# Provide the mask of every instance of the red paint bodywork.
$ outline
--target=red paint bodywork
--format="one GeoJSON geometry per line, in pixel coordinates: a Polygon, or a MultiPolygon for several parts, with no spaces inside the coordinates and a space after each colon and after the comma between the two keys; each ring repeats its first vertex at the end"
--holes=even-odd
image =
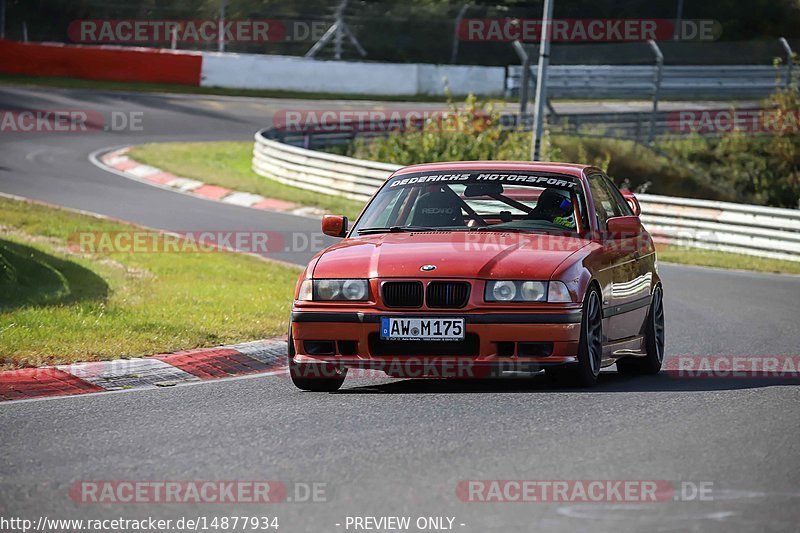
{"type": "Polygon", "coordinates": [[[324,215],[322,219],[322,230],[325,235],[336,237],[344,237],[347,230],[347,221],[346,217],[334,215],[324,215]]]}
{"type": "MultiPolygon", "coordinates": [[[[340,302],[294,301],[291,329],[297,362],[327,362],[339,365],[380,368],[393,361],[408,361],[408,356],[375,356],[370,351],[369,336],[379,331],[377,317],[393,315],[420,316],[463,316],[467,318],[466,331],[479,337],[478,354],[468,358],[475,363],[525,362],[541,367],[575,362],[580,334],[580,321],[558,321],[559,316],[579,317],[584,296],[591,283],[600,290],[603,303],[604,365],[610,365],[620,356],[643,355],[643,329],[650,296],[660,282],[652,239],[643,227],[639,234],[608,235],[605,228],[598,228],[587,175],[603,172],[595,167],[572,164],[492,161],[417,165],[399,169],[392,177],[414,172],[441,171],[515,171],[560,173],[578,178],[583,188],[591,227],[579,236],[572,236],[454,232],[383,233],[359,236],[353,234],[315,256],[300,277],[295,296],[302,280],[309,278],[365,278],[370,280],[370,302],[340,302]],[[424,306],[417,309],[399,310],[386,307],[381,300],[380,282],[387,279],[420,280],[425,284],[432,280],[466,280],[472,285],[468,305],[459,309],[430,309],[424,306]],[[559,280],[567,284],[573,303],[488,303],[483,299],[485,282],[500,279],[525,280],[559,280]],[[303,347],[306,340],[355,341],[355,354],[309,355],[303,347]],[[552,342],[552,354],[545,356],[520,356],[518,352],[499,354],[498,342],[552,342]],[[534,317],[530,323],[471,323],[469,317],[507,317],[534,317]],[[326,321],[300,320],[314,313],[327,313],[326,321]],[[335,313],[359,317],[359,321],[335,321],[335,313]],[[425,264],[434,264],[438,267],[429,273],[419,270],[425,264]]],[[[416,359],[444,361],[464,361],[464,355],[422,356],[416,359]]],[[[632,219],[621,224],[630,229],[632,219]]]]}

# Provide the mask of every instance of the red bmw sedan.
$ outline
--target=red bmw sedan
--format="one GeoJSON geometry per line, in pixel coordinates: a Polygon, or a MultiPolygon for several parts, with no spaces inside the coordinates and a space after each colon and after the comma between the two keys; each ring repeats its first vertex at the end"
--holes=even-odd
{"type": "Polygon", "coordinates": [[[325,216],[322,223],[324,233],[344,239],[314,256],[297,282],[289,333],[289,370],[294,384],[303,390],[330,391],[340,388],[349,368],[380,370],[394,377],[482,377],[510,372],[545,372],[561,383],[586,387],[596,383],[601,368],[616,363],[618,372],[637,374],[658,373],[664,356],[664,323],[663,294],[653,242],[639,220],[639,203],[631,193],[622,193],[599,168],[575,164],[494,161],[425,164],[405,167],[392,174],[372,198],[352,227],[344,216],[325,216]]]}

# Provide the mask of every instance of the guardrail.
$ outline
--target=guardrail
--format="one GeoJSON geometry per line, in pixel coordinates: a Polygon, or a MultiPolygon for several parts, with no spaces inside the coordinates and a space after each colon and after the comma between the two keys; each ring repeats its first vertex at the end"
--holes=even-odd
{"type": "MultiPolygon", "coordinates": [[[[782,85],[786,83],[787,71],[770,66],[732,65],[702,66],[679,66],[669,65],[663,67],[658,91],[661,98],[679,97],[684,98],[764,98],[774,91],[777,83],[782,85]]],[[[656,66],[623,65],[551,65],[547,72],[547,90],[550,98],[651,98],[656,88],[656,66]]],[[[519,94],[523,67],[516,65],[507,68],[506,91],[509,96],[519,94]]],[[[531,69],[531,85],[536,86],[536,69],[531,69]]]]}
{"type": "MultiPolygon", "coordinates": [[[[698,130],[691,127],[698,123],[702,113],[706,112],[708,117],[715,117],[719,110],[692,109],[686,123],[682,125],[677,111],[659,111],[654,114],[650,111],[571,113],[551,113],[546,116],[547,128],[551,134],[561,134],[583,136],[597,136],[621,138],[643,143],[651,136],[666,137],[679,137],[694,134],[707,137],[723,135],[728,132],[722,129],[706,128],[698,130]]],[[[529,131],[533,116],[527,115],[521,120],[519,115],[506,115],[508,127],[514,127],[521,121],[524,130],[529,131]]],[[[753,111],[748,109],[739,111],[753,111]]]]}
{"type": "Polygon", "coordinates": [[[658,240],[680,245],[795,261],[800,261],[800,210],[775,208],[725,202],[681,198],[644,194],[637,194],[642,210],[641,219],[652,235],[658,240]]]}
{"type": "Polygon", "coordinates": [[[289,145],[267,137],[269,130],[263,130],[256,133],[253,157],[253,170],[258,174],[285,184],[322,193],[342,196],[352,199],[366,202],[391,173],[401,166],[351,158],[289,145]]]}
{"type": "MultiPolygon", "coordinates": [[[[800,262],[800,210],[774,208],[732,203],[644,194],[638,194],[642,210],[642,221],[657,241],[699,248],[710,249],[800,262]]],[[[293,186],[326,194],[337,195],[360,201],[367,201],[371,196],[400,165],[375,162],[336,155],[291,145],[278,140],[274,131],[265,129],[256,133],[253,157],[253,170],[259,175],[293,186]]],[[[304,136],[298,135],[290,140],[303,143],[304,136]]]]}

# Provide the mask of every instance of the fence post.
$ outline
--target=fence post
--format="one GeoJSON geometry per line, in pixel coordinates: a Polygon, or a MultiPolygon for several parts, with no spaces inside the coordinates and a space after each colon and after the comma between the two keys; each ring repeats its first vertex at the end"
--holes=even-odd
{"type": "Polygon", "coordinates": [[[465,3],[461,8],[458,13],[455,22],[454,32],[452,45],[452,49],[450,61],[451,64],[455,64],[457,59],[459,44],[459,27],[464,16],[467,10],[470,6],[470,3],[465,3]]]}
{"type": "Polygon", "coordinates": [[[226,46],[224,29],[226,14],[225,16],[227,0],[221,0],[219,9],[218,28],[218,52],[225,52],[225,46],[226,46]]]}
{"type": "Polygon", "coordinates": [[[530,159],[533,161],[539,161],[541,154],[541,145],[544,128],[544,113],[545,103],[547,99],[547,68],[549,65],[550,46],[553,8],[554,0],[544,0],[543,13],[542,28],[539,51],[539,56],[537,72],[537,81],[535,97],[535,106],[533,119],[531,146],[531,154],[530,159]]]}
{"type": "Polygon", "coordinates": [[[656,120],[658,109],[658,102],[660,87],[662,80],[662,76],[664,57],[660,49],[654,40],[647,40],[655,56],[656,62],[655,64],[656,68],[654,78],[654,86],[652,102],[652,107],[650,121],[650,130],[648,139],[648,143],[651,144],[654,142],[655,134],[656,120]]]}
{"type": "Polygon", "coordinates": [[[530,68],[530,56],[526,51],[524,47],[519,40],[514,40],[512,43],[513,48],[522,61],[522,72],[520,84],[520,119],[522,120],[527,112],[527,106],[529,98],[530,68]]]}
{"type": "Polygon", "coordinates": [[[345,21],[344,12],[347,6],[348,0],[342,0],[335,10],[335,22],[312,47],[303,57],[314,58],[319,51],[333,38],[334,40],[334,58],[341,61],[343,36],[347,36],[351,43],[363,58],[367,55],[365,51],[355,36],[350,30],[345,21]]]}
{"type": "Polygon", "coordinates": [[[789,89],[791,82],[792,69],[794,58],[794,54],[792,49],[787,40],[783,37],[779,38],[779,40],[786,53],[786,74],[785,87],[789,89]]]}

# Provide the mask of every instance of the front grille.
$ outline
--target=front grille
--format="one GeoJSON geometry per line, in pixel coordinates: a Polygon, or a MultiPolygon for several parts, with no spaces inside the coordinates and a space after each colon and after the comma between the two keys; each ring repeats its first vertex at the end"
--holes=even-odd
{"type": "Polygon", "coordinates": [[[433,281],[428,284],[426,301],[429,308],[461,308],[466,305],[469,297],[470,289],[469,283],[464,282],[442,281],[433,281]]]}
{"type": "Polygon", "coordinates": [[[370,354],[374,356],[465,356],[474,357],[479,354],[479,338],[477,334],[467,333],[464,340],[456,341],[426,341],[404,340],[384,340],[376,333],[371,333],[368,338],[370,354]]]}
{"type": "Polygon", "coordinates": [[[399,281],[397,282],[385,282],[382,286],[382,295],[384,304],[388,307],[402,307],[417,308],[422,306],[423,296],[423,290],[422,283],[417,281],[399,281]]]}

